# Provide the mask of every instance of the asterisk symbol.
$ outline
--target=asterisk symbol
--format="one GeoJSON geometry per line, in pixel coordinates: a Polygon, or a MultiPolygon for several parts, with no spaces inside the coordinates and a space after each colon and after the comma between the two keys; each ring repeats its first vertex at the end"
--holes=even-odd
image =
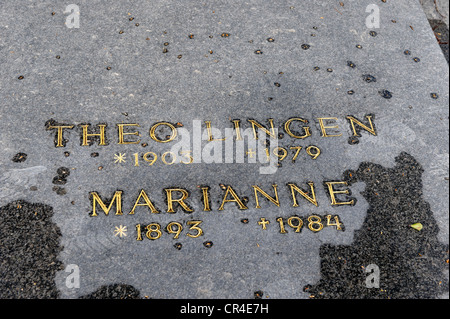
{"type": "Polygon", "coordinates": [[[126,156],[126,154],[119,153],[114,155],[115,163],[125,163],[126,161],[125,162],[126,156]]]}
{"type": "Polygon", "coordinates": [[[115,232],[115,236],[118,236],[122,238],[124,236],[126,237],[127,236],[126,231],[127,233],[127,227],[122,225],[118,226],[116,226],[115,229],[114,234],[115,232]]]}

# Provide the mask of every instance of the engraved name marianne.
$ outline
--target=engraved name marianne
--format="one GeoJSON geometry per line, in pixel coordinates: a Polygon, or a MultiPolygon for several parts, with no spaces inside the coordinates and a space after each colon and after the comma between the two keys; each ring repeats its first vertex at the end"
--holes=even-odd
{"type": "MultiPolygon", "coordinates": [[[[123,215],[123,191],[117,190],[111,198],[107,199],[102,199],[98,192],[93,191],[89,193],[92,207],[91,217],[98,216],[99,207],[107,217],[114,207],[115,215],[123,215]]],[[[329,197],[331,206],[348,205],[355,205],[357,199],[349,197],[351,194],[346,181],[326,181],[324,185],[329,197]]],[[[168,188],[164,190],[167,207],[166,213],[176,213],[179,208],[186,213],[191,213],[195,210],[189,205],[188,200],[190,193],[187,189],[181,188],[168,188]]],[[[307,185],[300,187],[294,183],[288,183],[286,186],[291,198],[292,207],[300,207],[299,202],[301,198],[311,205],[318,207],[319,205],[316,195],[316,185],[312,182],[308,182],[307,185]]],[[[226,186],[222,185],[224,192],[218,211],[222,211],[228,203],[233,203],[241,210],[249,210],[247,198],[239,195],[231,185],[226,186]]],[[[278,185],[273,184],[271,190],[264,190],[260,187],[256,185],[252,186],[254,194],[255,204],[255,208],[261,208],[260,202],[260,198],[264,198],[274,205],[280,207],[281,205],[278,193],[278,185]]],[[[142,189],[134,202],[134,204],[128,214],[133,215],[138,207],[147,207],[148,212],[155,214],[160,213],[146,191],[142,189]]],[[[215,208],[211,207],[210,190],[210,186],[200,187],[199,193],[203,206],[202,211],[210,211],[215,208]]]]}
{"type": "MultiPolygon", "coordinates": [[[[61,124],[52,119],[45,123],[46,130],[55,132],[54,141],[56,147],[65,147],[67,141],[64,137],[65,132],[78,127],[80,131],[80,136],[81,146],[88,146],[93,144],[95,139],[100,147],[109,145],[109,139],[107,135],[108,124],[99,124],[95,125],[87,124],[61,124]]],[[[178,127],[183,125],[180,123],[174,124],[167,122],[159,122],[152,125],[149,130],[149,135],[152,140],[159,143],[168,143],[175,140],[177,136],[178,127]],[[157,134],[163,130],[170,131],[170,133],[163,136],[157,134]]],[[[313,135],[309,120],[299,117],[292,117],[281,124],[284,130],[291,138],[298,139],[305,139],[313,135]]],[[[141,143],[141,133],[138,129],[142,126],[137,123],[121,123],[116,125],[117,133],[117,144],[124,145],[141,143]]],[[[348,123],[353,136],[361,136],[360,131],[365,131],[377,137],[376,130],[373,119],[375,115],[365,115],[363,120],[354,116],[346,116],[345,119],[348,123]]],[[[335,117],[318,117],[317,121],[321,137],[339,137],[343,134],[337,130],[340,129],[336,122],[339,119],[335,117]]],[[[252,119],[247,120],[252,130],[252,135],[254,139],[258,139],[258,132],[262,132],[271,138],[278,139],[273,118],[269,118],[266,125],[252,119]]],[[[243,127],[241,119],[231,120],[235,141],[243,140],[242,131],[243,127]]],[[[211,121],[204,121],[204,126],[208,135],[208,141],[226,140],[226,138],[220,139],[214,139],[212,132],[213,127],[211,121]]]]}

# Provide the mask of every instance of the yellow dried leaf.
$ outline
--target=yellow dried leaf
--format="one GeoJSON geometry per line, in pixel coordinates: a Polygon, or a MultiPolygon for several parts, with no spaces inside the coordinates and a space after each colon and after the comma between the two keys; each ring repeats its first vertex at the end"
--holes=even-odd
{"type": "Polygon", "coordinates": [[[423,229],[423,225],[420,223],[416,223],[409,226],[412,227],[412,228],[418,230],[416,231],[421,231],[423,229]]]}

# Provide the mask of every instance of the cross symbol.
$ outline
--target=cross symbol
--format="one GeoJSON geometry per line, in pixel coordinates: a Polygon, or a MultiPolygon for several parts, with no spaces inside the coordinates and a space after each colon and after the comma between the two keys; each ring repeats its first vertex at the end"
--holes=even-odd
{"type": "Polygon", "coordinates": [[[260,225],[261,225],[263,230],[266,230],[267,229],[266,226],[267,225],[271,223],[264,218],[261,218],[261,221],[257,223],[260,225]]]}
{"type": "Polygon", "coordinates": [[[250,158],[253,158],[253,154],[254,155],[257,153],[251,149],[249,149],[246,153],[247,156],[248,154],[250,158]]]}

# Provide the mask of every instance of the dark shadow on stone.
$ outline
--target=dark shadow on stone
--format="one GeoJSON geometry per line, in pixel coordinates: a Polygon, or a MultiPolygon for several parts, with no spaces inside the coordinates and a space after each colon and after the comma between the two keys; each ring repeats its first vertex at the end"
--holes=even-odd
{"type": "Polygon", "coordinates": [[[310,294],[310,298],[337,299],[382,299],[386,298],[401,299],[411,298],[418,299],[436,298],[448,291],[449,285],[443,271],[448,268],[449,246],[438,241],[437,237],[439,228],[428,203],[423,200],[422,181],[423,169],[413,157],[406,153],[402,153],[396,159],[397,165],[392,169],[371,163],[362,163],[356,172],[349,171],[344,174],[349,183],[360,181],[366,183],[366,188],[362,194],[370,206],[365,220],[360,230],[356,230],[352,246],[323,244],[320,249],[321,267],[321,280],[314,286],[309,285],[304,287],[304,291],[310,294]],[[380,270],[379,288],[367,288],[366,279],[372,273],[365,273],[365,266],[376,264],[380,270]],[[409,225],[420,223],[424,226],[420,232],[409,225]]]}
{"type": "Polygon", "coordinates": [[[57,258],[62,248],[59,243],[61,235],[60,229],[51,219],[53,215],[53,208],[42,204],[33,204],[23,201],[16,201],[0,208],[0,299],[40,299],[57,298],[59,294],[54,282],[56,272],[62,269],[62,264],[57,258]]]}
{"type": "MultiPolygon", "coordinates": [[[[55,283],[55,276],[57,272],[64,269],[63,264],[56,258],[64,248],[60,246],[61,232],[58,226],[52,222],[53,211],[52,207],[41,204],[32,204],[22,200],[18,200],[0,208],[0,299],[57,299],[60,295],[55,283]]],[[[102,287],[93,293],[81,298],[86,299],[135,299],[140,298],[140,292],[131,286],[117,284],[102,287]]]]}
{"type": "Polygon", "coordinates": [[[432,28],[438,42],[448,63],[449,63],[449,29],[448,27],[443,21],[439,20],[429,20],[430,25],[432,28]]]}
{"type": "Polygon", "coordinates": [[[127,285],[113,284],[115,285],[103,286],[94,292],[88,295],[80,297],[80,299],[141,299],[139,291],[132,286],[127,285]]]}

